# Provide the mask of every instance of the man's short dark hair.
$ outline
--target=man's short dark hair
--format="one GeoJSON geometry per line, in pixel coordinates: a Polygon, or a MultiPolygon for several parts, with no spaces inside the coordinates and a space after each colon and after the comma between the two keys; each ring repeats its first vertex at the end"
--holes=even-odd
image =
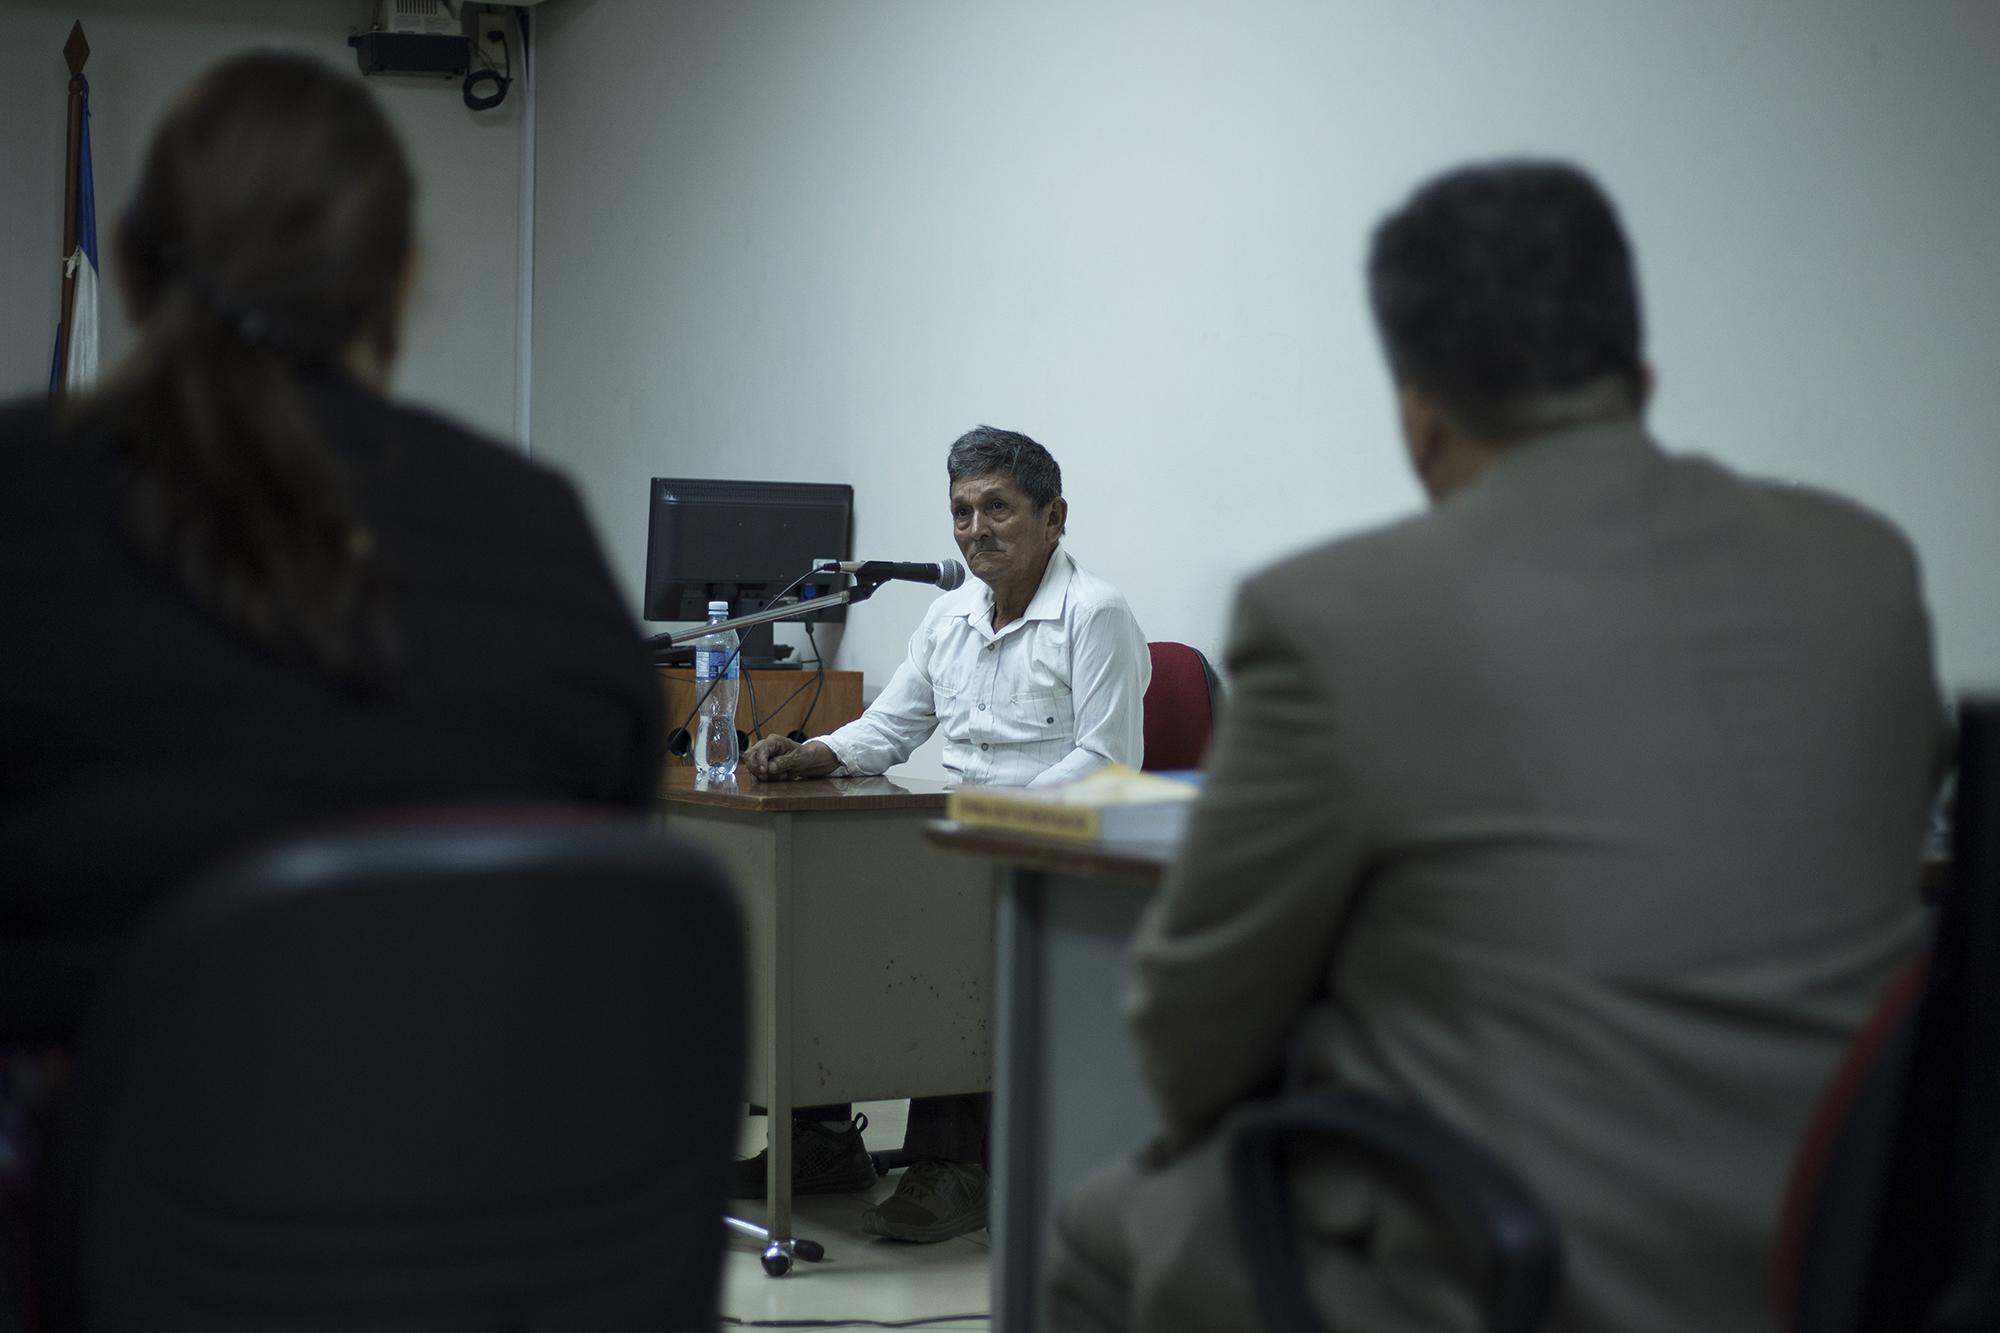
{"type": "Polygon", "coordinates": [[[1569,164],[1539,161],[1505,161],[1464,166],[1427,182],[1376,228],[1368,264],[1371,305],[1397,382],[1412,385],[1440,403],[1466,428],[1500,441],[1533,429],[1533,400],[1611,376],[1625,381],[1635,411],[1645,395],[1640,302],[1628,243],[1609,199],[1586,173],[1569,164]]]}
{"type": "Polygon", "coordinates": [[[1063,492],[1059,465],[1044,447],[1024,434],[981,425],[959,437],[949,451],[947,462],[948,477],[952,483],[997,473],[1009,475],[1040,511],[1063,492]]]}

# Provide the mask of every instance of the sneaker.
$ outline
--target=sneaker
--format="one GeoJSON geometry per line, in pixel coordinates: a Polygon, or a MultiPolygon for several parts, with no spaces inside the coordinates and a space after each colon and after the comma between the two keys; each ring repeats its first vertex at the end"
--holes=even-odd
{"type": "Polygon", "coordinates": [[[863,1229],[870,1234],[917,1243],[939,1242],[988,1225],[989,1176],[981,1166],[933,1160],[914,1163],[905,1170],[895,1193],[862,1214],[863,1229]]]}
{"type": "MultiPolygon", "coordinates": [[[[845,1193],[866,1190],[878,1180],[873,1161],[863,1145],[862,1134],[868,1123],[865,1115],[857,1115],[847,1129],[829,1130],[817,1122],[794,1119],[792,1123],[792,1190],[794,1194],[845,1193]]],[[[742,1199],[762,1199],[766,1196],[768,1151],[761,1151],[753,1157],[734,1161],[728,1197],[742,1199]]]]}

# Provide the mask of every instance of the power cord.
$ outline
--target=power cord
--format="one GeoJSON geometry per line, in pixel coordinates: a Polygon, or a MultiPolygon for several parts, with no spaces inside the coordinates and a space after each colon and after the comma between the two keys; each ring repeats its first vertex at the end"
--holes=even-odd
{"type": "Polygon", "coordinates": [[[667,752],[677,758],[687,758],[692,749],[692,736],[688,726],[700,712],[702,707],[714,690],[727,676],[730,664],[736,661],[741,651],[741,640],[731,653],[715,676],[701,693],[682,724],[669,732],[666,742],[667,752]]]}
{"type": "Polygon", "coordinates": [[[825,663],[814,634],[812,621],[806,620],[803,625],[812,648],[815,668],[812,679],[799,683],[768,715],[759,716],[754,684],[751,688],[753,736],[761,739],[763,725],[770,720],[781,716],[808,686],[813,687],[814,693],[800,720],[800,725],[787,734],[787,738],[801,744],[805,742],[805,726],[819,705],[826,673],[825,663]]]}
{"type": "MultiPolygon", "coordinates": [[[[725,679],[728,668],[740,655],[742,644],[740,636],[738,644],[726,660],[721,670],[700,694],[682,724],[669,732],[666,743],[667,752],[677,758],[686,758],[692,750],[692,737],[689,727],[715,688],[725,679]]],[[[816,571],[808,570],[770,599],[769,603],[774,604],[805,582],[816,571]]],[[[753,722],[756,714],[754,682],[751,686],[753,722]]]]}
{"type": "MultiPolygon", "coordinates": [[[[499,44],[505,60],[505,73],[489,64],[468,72],[462,84],[462,97],[465,105],[474,112],[496,108],[505,100],[512,83],[512,50],[504,32],[495,32],[495,38],[499,44]],[[490,86],[490,91],[480,92],[475,89],[490,86]]],[[[523,42],[525,63],[525,17],[516,13],[515,21],[523,42]]],[[[476,52],[481,43],[475,40],[474,47],[476,52]]]]}
{"type": "MultiPolygon", "coordinates": [[[[751,717],[751,728],[748,738],[748,743],[752,743],[762,738],[758,699],[754,675],[746,670],[742,675],[742,680],[748,691],[751,717]]],[[[738,747],[742,750],[747,750],[748,745],[740,739],[738,747]]]]}

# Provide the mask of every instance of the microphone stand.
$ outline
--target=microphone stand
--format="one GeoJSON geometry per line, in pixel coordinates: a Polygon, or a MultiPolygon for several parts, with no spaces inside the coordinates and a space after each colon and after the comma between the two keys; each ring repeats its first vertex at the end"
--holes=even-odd
{"type": "Polygon", "coordinates": [[[857,604],[866,600],[890,579],[853,575],[857,582],[855,587],[817,597],[778,604],[731,619],[661,636],[668,647],[676,647],[710,635],[728,630],[737,630],[799,618],[838,606],[857,604]]]}

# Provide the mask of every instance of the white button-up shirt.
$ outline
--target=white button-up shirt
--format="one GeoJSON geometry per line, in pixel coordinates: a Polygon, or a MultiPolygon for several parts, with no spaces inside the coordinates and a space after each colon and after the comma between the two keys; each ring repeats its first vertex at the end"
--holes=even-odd
{"type": "Polygon", "coordinates": [[[865,715],[822,738],[849,772],[879,773],[904,760],[937,729],[945,734],[943,764],[954,780],[965,784],[1029,786],[1072,780],[1113,762],[1139,768],[1143,757],[1142,700],[1151,675],[1148,645],[1125,599],[1114,587],[1084,571],[1058,546],[1024,615],[997,631],[992,628],[992,589],[977,579],[934,600],[910,641],[908,655],[865,715]]]}

